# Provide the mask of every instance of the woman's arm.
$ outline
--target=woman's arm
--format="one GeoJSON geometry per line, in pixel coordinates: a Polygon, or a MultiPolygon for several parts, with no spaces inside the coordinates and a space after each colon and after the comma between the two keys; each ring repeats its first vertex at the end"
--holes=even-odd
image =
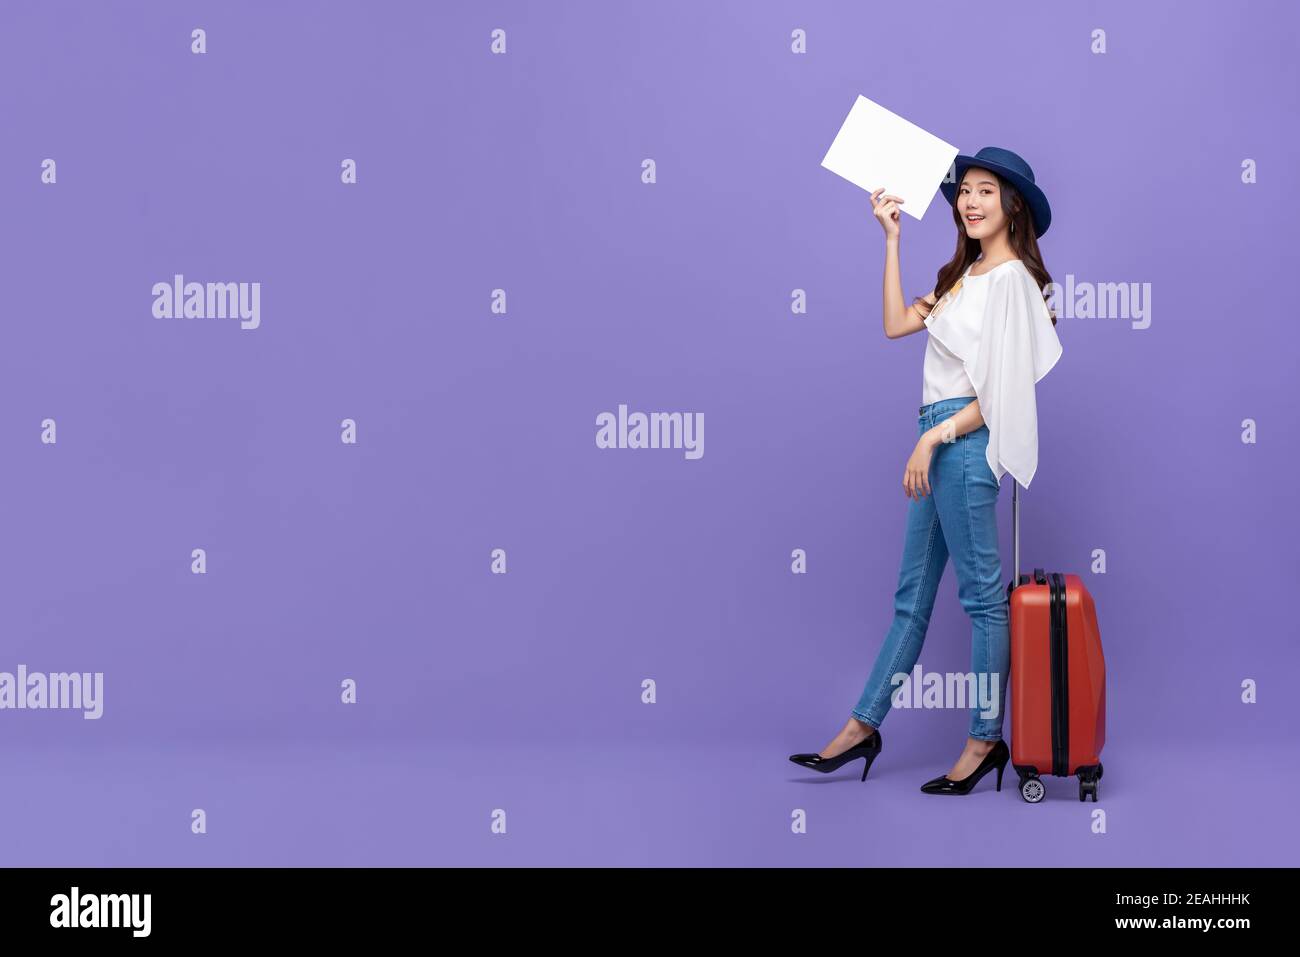
{"type": "MultiPolygon", "coordinates": [[[[886,246],[882,312],[885,335],[892,340],[924,329],[923,315],[914,304],[905,306],[901,282],[899,259],[900,221],[901,212],[897,206],[904,200],[891,195],[883,195],[883,187],[871,193],[874,214],[885,230],[886,246]]],[[[933,306],[934,300],[933,291],[924,298],[933,306]]]]}
{"type": "Polygon", "coordinates": [[[978,399],[974,399],[957,413],[925,432],[920,438],[905,468],[903,484],[907,497],[917,498],[930,493],[929,468],[934,449],[942,443],[955,441],[957,437],[972,431],[985,424],[979,406],[978,399]]]}
{"type": "Polygon", "coordinates": [[[977,397],[957,413],[930,429],[926,435],[933,433],[932,446],[936,446],[941,443],[954,441],[957,437],[972,431],[985,424],[980,407],[977,397]]]}

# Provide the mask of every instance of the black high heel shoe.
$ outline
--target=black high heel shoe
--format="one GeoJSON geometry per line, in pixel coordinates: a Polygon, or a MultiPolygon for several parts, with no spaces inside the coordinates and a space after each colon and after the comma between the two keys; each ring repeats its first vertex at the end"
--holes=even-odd
{"type": "Polygon", "coordinates": [[[790,755],[789,760],[799,765],[825,773],[832,772],[848,762],[860,758],[865,758],[862,780],[864,781],[872,763],[881,751],[882,745],[880,731],[876,730],[867,738],[858,744],[835,756],[826,758],[817,753],[799,753],[790,755]]]}
{"type": "Polygon", "coordinates": [[[1010,759],[1009,749],[1003,740],[999,739],[974,771],[965,778],[954,781],[945,775],[932,779],[921,786],[921,792],[932,794],[955,794],[964,795],[970,792],[982,777],[996,767],[997,773],[996,790],[1000,791],[1004,767],[1010,759]]]}

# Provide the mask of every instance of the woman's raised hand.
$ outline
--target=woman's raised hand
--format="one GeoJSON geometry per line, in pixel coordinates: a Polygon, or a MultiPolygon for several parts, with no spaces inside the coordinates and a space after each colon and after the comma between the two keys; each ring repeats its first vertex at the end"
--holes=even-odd
{"type": "Polygon", "coordinates": [[[900,222],[901,210],[899,205],[905,200],[890,194],[884,194],[884,186],[870,193],[874,215],[881,224],[888,239],[900,236],[900,222]]]}

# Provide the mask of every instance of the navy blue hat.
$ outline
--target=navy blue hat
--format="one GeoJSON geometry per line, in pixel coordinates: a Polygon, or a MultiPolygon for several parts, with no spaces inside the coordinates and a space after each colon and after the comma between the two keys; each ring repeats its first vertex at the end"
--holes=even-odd
{"type": "Polygon", "coordinates": [[[972,167],[989,169],[1012,183],[1024,198],[1029,209],[1037,237],[1044,235],[1050,225],[1051,214],[1050,206],[1044,192],[1036,185],[1032,169],[1022,158],[1012,151],[996,147],[983,147],[974,156],[958,155],[954,160],[955,172],[954,181],[940,183],[941,191],[950,204],[955,204],[955,196],[966,170],[972,167]]]}

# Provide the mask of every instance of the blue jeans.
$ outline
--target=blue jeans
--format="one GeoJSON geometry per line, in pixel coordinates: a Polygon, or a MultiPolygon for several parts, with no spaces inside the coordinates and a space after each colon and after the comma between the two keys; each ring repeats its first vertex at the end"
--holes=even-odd
{"type": "MultiPolygon", "coordinates": [[[[894,605],[894,617],[853,716],[878,728],[891,707],[896,675],[910,675],[921,653],[940,579],[950,555],[957,575],[959,600],[972,625],[971,669],[978,687],[985,688],[997,707],[991,717],[976,697],[970,711],[969,737],[993,741],[1001,737],[1009,659],[1009,628],[1007,598],[1002,578],[995,509],[1000,486],[986,460],[989,431],[983,426],[936,447],[928,470],[932,494],[910,500],[904,547],[894,605]]],[[[961,411],[974,397],[959,397],[932,403],[920,409],[919,434],[961,411]]],[[[920,699],[921,688],[910,688],[913,699],[920,699]]]]}

